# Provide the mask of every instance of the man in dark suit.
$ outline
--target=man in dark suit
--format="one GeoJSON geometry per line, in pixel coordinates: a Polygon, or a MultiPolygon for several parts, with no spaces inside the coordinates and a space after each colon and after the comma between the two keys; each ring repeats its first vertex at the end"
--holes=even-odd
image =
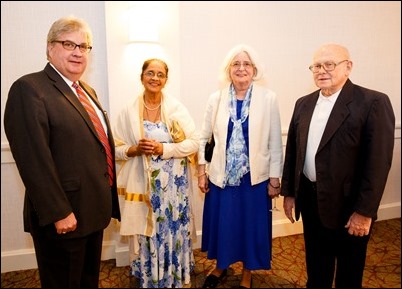
{"type": "Polygon", "coordinates": [[[120,220],[120,215],[114,170],[114,144],[108,119],[92,88],[80,80],[86,68],[91,49],[92,35],[89,27],[83,20],[72,17],[58,19],[51,27],[47,37],[47,58],[49,62],[42,71],[26,75],[14,82],[10,89],[5,109],[4,120],[5,130],[13,156],[26,189],[24,208],[24,230],[30,233],[33,239],[42,288],[98,288],[103,232],[113,218],[120,220]],[[95,110],[101,125],[96,129],[93,121],[79,99],[76,91],[72,86],[77,81],[95,110]],[[100,138],[100,132],[104,135],[103,144],[100,138]]]}
{"type": "Polygon", "coordinates": [[[335,275],[335,287],[340,288],[360,288],[365,264],[366,252],[372,226],[377,217],[377,212],[383,193],[392,161],[394,142],[395,117],[388,95],[353,84],[348,78],[353,65],[347,48],[334,44],[328,44],[321,46],[314,55],[313,63],[309,68],[312,72],[316,84],[320,89],[297,100],[289,127],[285,158],[281,193],[284,197],[284,208],[286,216],[293,222],[293,207],[298,221],[301,212],[303,225],[306,255],[307,288],[331,288],[335,275]]]}

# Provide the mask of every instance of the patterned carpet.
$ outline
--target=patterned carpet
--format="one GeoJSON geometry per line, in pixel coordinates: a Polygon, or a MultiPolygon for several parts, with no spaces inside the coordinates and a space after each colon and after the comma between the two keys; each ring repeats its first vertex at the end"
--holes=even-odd
{"type": "MultiPolygon", "coordinates": [[[[366,266],[363,283],[363,288],[401,288],[401,218],[376,222],[369,242],[366,266]]],[[[304,247],[303,234],[281,237],[273,239],[273,254],[272,269],[268,271],[258,270],[253,272],[253,288],[305,288],[306,278],[304,259],[304,247]]],[[[129,275],[129,267],[116,267],[114,259],[102,262],[99,288],[138,288],[138,281],[129,275]]],[[[29,270],[1,273],[1,288],[41,288],[37,269],[29,270]]],[[[192,277],[192,288],[201,288],[206,276],[212,271],[215,265],[214,261],[207,260],[205,253],[195,250],[196,267],[192,277]]],[[[229,268],[227,277],[217,288],[238,288],[241,277],[241,266],[237,262],[229,268]]]]}

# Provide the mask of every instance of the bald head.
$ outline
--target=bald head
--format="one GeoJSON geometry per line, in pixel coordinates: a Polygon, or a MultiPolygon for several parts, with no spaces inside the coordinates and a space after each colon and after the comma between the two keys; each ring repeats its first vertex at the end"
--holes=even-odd
{"type": "Polygon", "coordinates": [[[324,44],[314,53],[313,60],[313,64],[310,68],[313,72],[313,77],[316,84],[321,89],[323,96],[329,96],[340,90],[346,82],[352,69],[353,65],[352,61],[351,61],[348,49],[343,46],[336,44],[324,44]]]}
{"type": "Polygon", "coordinates": [[[327,59],[325,61],[331,60],[335,60],[339,61],[346,60],[344,59],[350,60],[350,55],[348,50],[346,47],[336,44],[325,44],[320,47],[314,54],[313,63],[320,62],[322,63],[323,59],[327,59]]]}

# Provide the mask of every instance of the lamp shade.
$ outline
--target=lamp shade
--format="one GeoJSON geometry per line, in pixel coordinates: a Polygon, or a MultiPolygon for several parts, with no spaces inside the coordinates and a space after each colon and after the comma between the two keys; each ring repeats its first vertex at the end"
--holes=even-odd
{"type": "Polygon", "coordinates": [[[159,24],[158,20],[154,17],[150,17],[150,15],[154,15],[155,12],[152,6],[138,5],[129,8],[128,15],[128,41],[131,43],[142,42],[159,43],[159,24]]]}

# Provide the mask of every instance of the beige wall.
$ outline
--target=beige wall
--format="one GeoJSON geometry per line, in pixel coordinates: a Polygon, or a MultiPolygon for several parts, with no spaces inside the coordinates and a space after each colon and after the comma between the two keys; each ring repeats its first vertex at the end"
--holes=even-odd
{"type": "MultiPolygon", "coordinates": [[[[128,23],[127,12],[130,2],[88,1],[75,2],[65,1],[50,2],[46,1],[27,2],[1,1],[1,140],[2,144],[1,187],[1,263],[2,272],[36,267],[31,237],[22,230],[22,203],[24,188],[10,153],[3,128],[3,112],[8,90],[13,81],[24,74],[43,69],[46,63],[45,48],[47,32],[53,21],[62,16],[73,14],[88,21],[94,33],[94,46],[91,63],[84,78],[96,88],[101,100],[113,120],[124,104],[140,92],[141,86],[139,79],[140,69],[144,59],[155,56],[164,58],[168,62],[170,70],[167,91],[181,100],[193,114],[197,127],[201,126],[206,99],[210,93],[218,88],[218,68],[227,51],[235,44],[246,43],[254,47],[259,53],[266,70],[266,83],[278,94],[281,113],[284,143],[288,124],[297,98],[316,89],[310,72],[307,68],[311,62],[312,53],[322,43],[337,42],[349,47],[354,65],[351,80],[358,84],[387,93],[390,97],[396,114],[396,123],[394,161],[379,212],[381,219],[400,217],[401,185],[400,177],[401,69],[401,2],[346,2],[274,2],[245,2],[241,1],[225,2],[203,2],[155,1],[149,19],[142,23],[144,30],[156,19],[160,22],[160,44],[128,44],[128,23]]],[[[127,265],[127,243],[118,235],[118,224],[113,222],[106,231],[104,242],[103,259],[116,258],[118,265],[127,265]]],[[[281,211],[274,214],[274,236],[301,233],[301,223],[290,225],[281,211]]],[[[197,193],[196,217],[197,233],[201,234],[201,221],[203,196],[197,193]]],[[[279,199],[278,206],[282,205],[279,199]]]]}

